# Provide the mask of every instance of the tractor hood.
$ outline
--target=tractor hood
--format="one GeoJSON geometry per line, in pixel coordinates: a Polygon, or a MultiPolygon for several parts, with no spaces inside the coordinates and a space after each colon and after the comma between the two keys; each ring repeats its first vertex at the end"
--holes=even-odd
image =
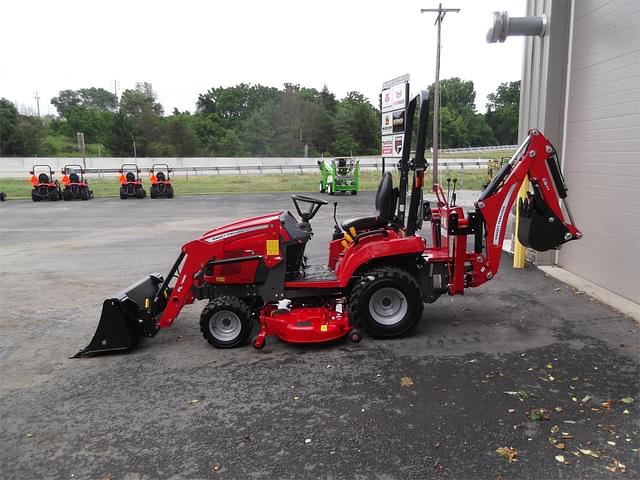
{"type": "Polygon", "coordinates": [[[213,243],[233,236],[251,232],[257,232],[266,228],[278,221],[283,212],[277,212],[255,217],[248,218],[222,226],[207,232],[201,236],[199,240],[209,243],[213,243]]]}

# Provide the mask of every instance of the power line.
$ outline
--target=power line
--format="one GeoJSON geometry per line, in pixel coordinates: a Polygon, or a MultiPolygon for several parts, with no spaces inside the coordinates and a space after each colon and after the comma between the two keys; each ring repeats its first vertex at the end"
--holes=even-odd
{"type": "Polygon", "coordinates": [[[441,27],[441,24],[447,12],[459,13],[460,9],[450,8],[443,8],[440,2],[438,9],[421,9],[421,13],[431,12],[437,12],[437,17],[433,25],[437,25],[437,41],[436,64],[436,73],[434,93],[434,108],[433,135],[432,186],[438,183],[438,149],[440,126],[440,82],[439,78],[440,72],[441,27]]]}

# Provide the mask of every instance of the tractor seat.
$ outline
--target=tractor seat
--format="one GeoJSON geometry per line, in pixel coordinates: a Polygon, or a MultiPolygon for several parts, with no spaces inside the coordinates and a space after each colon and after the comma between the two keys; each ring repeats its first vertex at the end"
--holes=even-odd
{"type": "Polygon", "coordinates": [[[157,173],[156,177],[158,181],[164,181],[166,180],[166,176],[165,176],[164,172],[161,171],[157,173]]]}
{"type": "Polygon", "coordinates": [[[126,181],[129,182],[135,182],[135,176],[132,172],[128,172],[127,174],[126,172],[126,181]]]}
{"type": "Polygon", "coordinates": [[[78,183],[80,182],[79,175],[76,173],[71,173],[69,177],[70,182],[73,183],[78,183]]]}
{"type": "Polygon", "coordinates": [[[49,183],[49,178],[47,174],[44,173],[40,173],[42,174],[39,174],[38,179],[39,183],[49,183]]]}
{"type": "Polygon", "coordinates": [[[393,188],[393,181],[390,173],[386,172],[381,179],[377,191],[375,200],[376,212],[375,216],[358,217],[346,220],[340,225],[345,232],[350,232],[351,228],[355,228],[356,232],[385,227],[388,223],[393,222],[394,214],[398,198],[398,190],[393,188]]]}

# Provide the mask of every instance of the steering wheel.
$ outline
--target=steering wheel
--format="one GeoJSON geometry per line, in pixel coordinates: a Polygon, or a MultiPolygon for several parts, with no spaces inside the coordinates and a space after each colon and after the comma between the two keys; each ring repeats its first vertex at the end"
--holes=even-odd
{"type": "Polygon", "coordinates": [[[328,204],[327,201],[318,199],[311,197],[299,195],[292,195],[291,197],[298,213],[302,221],[306,223],[314,217],[322,205],[328,204]],[[302,211],[298,202],[306,203],[310,204],[307,211],[302,211]]]}

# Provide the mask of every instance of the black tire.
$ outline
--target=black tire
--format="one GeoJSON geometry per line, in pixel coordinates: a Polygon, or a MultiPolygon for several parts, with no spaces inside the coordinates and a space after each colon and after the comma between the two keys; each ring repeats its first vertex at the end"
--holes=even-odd
{"type": "Polygon", "coordinates": [[[352,190],[351,193],[351,195],[357,195],[358,192],[356,190],[352,190]]]}
{"type": "Polygon", "coordinates": [[[70,201],[71,199],[71,193],[69,189],[65,189],[63,192],[63,200],[66,201],[70,201]]]}
{"type": "Polygon", "coordinates": [[[7,200],[7,196],[5,192],[0,192],[0,201],[3,202],[7,200]]]}
{"type": "Polygon", "coordinates": [[[321,180],[319,183],[319,187],[318,189],[319,193],[325,193],[325,189],[323,185],[323,183],[321,180]]]}
{"type": "Polygon", "coordinates": [[[39,196],[37,194],[33,193],[32,194],[32,201],[35,202],[39,202],[41,200],[39,196]]]}
{"type": "Polygon", "coordinates": [[[136,192],[135,194],[136,198],[141,199],[145,198],[146,194],[146,193],[143,188],[139,188],[136,192]]]}
{"type": "Polygon", "coordinates": [[[81,192],[80,195],[82,200],[89,200],[91,197],[91,193],[88,188],[89,187],[83,187],[81,192]]]}
{"type": "Polygon", "coordinates": [[[173,198],[174,196],[174,191],[172,186],[168,186],[166,191],[167,193],[167,198],[173,198]]]}
{"type": "Polygon", "coordinates": [[[48,195],[49,199],[53,201],[57,201],[61,199],[62,197],[61,191],[60,193],[57,188],[54,187],[49,189],[49,193],[48,195]]]}
{"type": "Polygon", "coordinates": [[[218,348],[231,348],[243,345],[251,335],[253,328],[252,316],[247,304],[235,297],[229,296],[222,296],[212,299],[203,310],[200,319],[200,324],[201,332],[208,342],[218,348]]]}
{"type": "Polygon", "coordinates": [[[157,196],[157,187],[156,185],[152,185],[150,188],[150,198],[155,199],[157,196]]]}
{"type": "Polygon", "coordinates": [[[127,199],[128,195],[127,197],[126,189],[123,187],[121,187],[120,190],[120,199],[127,199]]]}
{"type": "Polygon", "coordinates": [[[423,311],[423,302],[420,288],[414,277],[406,271],[400,268],[388,266],[381,266],[365,272],[352,289],[350,297],[350,313],[353,319],[369,333],[374,336],[384,338],[392,338],[403,334],[414,328],[421,319],[423,311]]]}

